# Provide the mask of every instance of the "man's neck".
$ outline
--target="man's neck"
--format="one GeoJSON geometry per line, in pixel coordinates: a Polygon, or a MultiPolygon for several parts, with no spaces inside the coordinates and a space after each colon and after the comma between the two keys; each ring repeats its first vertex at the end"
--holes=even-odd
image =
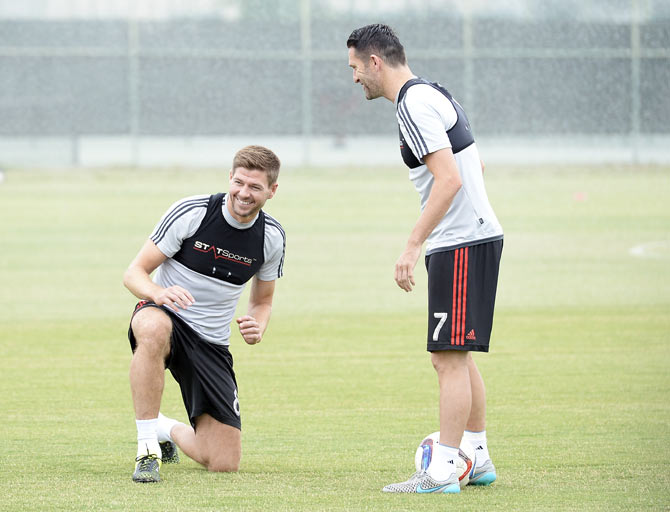
{"type": "Polygon", "coordinates": [[[387,69],[388,76],[386,81],[387,85],[385,89],[384,97],[394,103],[403,85],[409,80],[416,77],[412,72],[408,66],[399,66],[401,67],[387,69]]]}

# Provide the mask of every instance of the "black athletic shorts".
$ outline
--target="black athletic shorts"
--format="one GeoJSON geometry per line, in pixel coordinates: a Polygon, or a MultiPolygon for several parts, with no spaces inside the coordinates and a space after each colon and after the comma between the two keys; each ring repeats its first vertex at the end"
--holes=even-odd
{"type": "Polygon", "coordinates": [[[428,275],[428,328],[427,351],[458,350],[488,352],[492,326],[499,267],[503,244],[503,239],[441,252],[434,252],[425,258],[428,275]]]}
{"type": "MultiPolygon", "coordinates": [[[[152,302],[142,301],[137,305],[133,314],[145,307],[156,307],[167,313],[172,321],[172,326],[170,353],[166,360],[165,365],[179,384],[183,400],[191,424],[195,429],[195,419],[206,412],[217,421],[241,429],[240,412],[236,380],[233,368],[233,357],[226,346],[211,343],[204,340],[176,314],[168,308],[159,306],[152,302]]],[[[132,317],[128,335],[132,350],[135,351],[136,342],[132,329],[132,317]]]]}

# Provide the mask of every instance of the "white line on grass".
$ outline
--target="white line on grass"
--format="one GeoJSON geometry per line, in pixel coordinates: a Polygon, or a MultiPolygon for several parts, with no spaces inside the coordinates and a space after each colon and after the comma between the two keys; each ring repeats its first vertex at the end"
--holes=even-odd
{"type": "Polygon", "coordinates": [[[636,245],[629,249],[630,254],[635,257],[655,259],[661,259],[670,257],[670,241],[654,241],[636,245]]]}

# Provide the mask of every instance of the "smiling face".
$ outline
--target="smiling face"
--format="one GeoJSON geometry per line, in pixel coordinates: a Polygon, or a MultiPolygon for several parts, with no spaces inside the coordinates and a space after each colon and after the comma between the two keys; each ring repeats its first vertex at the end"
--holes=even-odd
{"type": "Polygon", "coordinates": [[[381,73],[375,63],[374,59],[379,57],[371,56],[365,61],[358,56],[355,48],[351,47],[349,50],[349,65],[353,71],[353,79],[354,83],[360,83],[363,87],[366,99],[371,100],[383,96],[383,90],[381,86],[381,73]]]}
{"type": "Polygon", "coordinates": [[[230,171],[230,183],[226,205],[229,211],[236,220],[242,223],[247,223],[253,220],[264,205],[267,200],[273,197],[276,191],[278,184],[269,185],[267,173],[263,171],[255,170],[250,170],[243,167],[237,167],[230,171]]]}

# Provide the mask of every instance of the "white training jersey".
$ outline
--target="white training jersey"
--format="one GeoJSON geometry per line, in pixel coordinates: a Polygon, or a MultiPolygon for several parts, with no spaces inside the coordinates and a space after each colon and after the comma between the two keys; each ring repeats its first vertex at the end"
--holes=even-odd
{"type": "MultiPolygon", "coordinates": [[[[158,268],[153,277],[154,282],[163,287],[177,285],[189,290],[196,302],[186,309],[180,309],[177,313],[186,323],[208,342],[225,345],[229,345],[230,327],[238,301],[246,284],[236,284],[194,271],[172,258],[182,248],[182,242],[195,234],[203,221],[207,212],[210,195],[199,195],[185,198],[173,204],[163,216],[155,228],[150,237],[160,251],[168,257],[158,268]]],[[[263,262],[255,276],[264,281],[272,281],[282,276],[285,250],[285,234],[280,224],[266,213],[260,212],[265,216],[264,221],[263,262]]],[[[225,220],[233,229],[244,230],[251,228],[255,223],[258,216],[248,223],[241,223],[234,219],[226,206],[226,196],[224,196],[221,210],[225,220]]]]}
{"type": "Polygon", "coordinates": [[[503,238],[503,230],[490,204],[486,193],[479,154],[466,117],[460,106],[443,87],[420,79],[412,79],[402,88],[395,101],[397,118],[401,137],[401,151],[406,164],[410,167],[409,176],[421,198],[421,209],[425,208],[434,180],[433,175],[422,160],[426,155],[445,148],[452,148],[462,182],[462,187],[456,194],[448,211],[427,239],[426,254],[472,245],[503,238]]]}

